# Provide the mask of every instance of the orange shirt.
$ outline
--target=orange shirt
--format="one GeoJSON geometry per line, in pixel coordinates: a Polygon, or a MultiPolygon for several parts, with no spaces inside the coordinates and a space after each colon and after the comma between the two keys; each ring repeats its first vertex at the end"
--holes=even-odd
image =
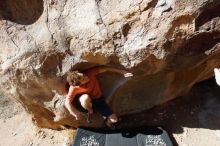
{"type": "Polygon", "coordinates": [[[97,67],[90,69],[84,72],[83,73],[87,76],[88,76],[90,80],[89,81],[89,82],[83,85],[79,86],[70,86],[68,93],[67,98],[70,98],[71,103],[72,102],[74,98],[77,94],[89,94],[92,99],[96,99],[100,98],[102,93],[101,90],[99,83],[96,77],[96,76],[99,72],[99,68],[97,67]]]}

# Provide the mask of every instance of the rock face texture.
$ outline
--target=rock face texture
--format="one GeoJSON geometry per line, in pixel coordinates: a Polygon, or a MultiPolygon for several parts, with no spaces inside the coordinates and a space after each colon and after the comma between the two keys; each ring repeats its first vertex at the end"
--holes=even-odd
{"type": "Polygon", "coordinates": [[[77,121],[72,117],[64,107],[64,103],[66,92],[65,88],[67,72],[74,69],[83,70],[95,66],[109,66],[121,69],[126,69],[134,73],[134,77],[125,79],[122,75],[108,72],[98,75],[103,92],[106,99],[117,114],[121,115],[138,112],[151,108],[156,105],[164,103],[178,96],[186,94],[191,88],[196,83],[209,78],[213,76],[213,67],[220,67],[220,0],[186,0],[182,1],[172,0],[55,0],[0,0],[0,76],[0,87],[5,96],[12,97],[21,103],[29,113],[33,115],[33,119],[38,126],[57,129],[63,126],[71,126],[76,127],[80,125],[95,126],[100,126],[102,123],[101,117],[97,114],[93,116],[91,124],[87,124],[85,120],[77,121]]]}

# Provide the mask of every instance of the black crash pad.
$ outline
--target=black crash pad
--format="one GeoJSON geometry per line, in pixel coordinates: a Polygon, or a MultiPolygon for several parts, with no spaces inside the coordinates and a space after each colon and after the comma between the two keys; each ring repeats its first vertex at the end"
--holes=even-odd
{"type": "Polygon", "coordinates": [[[73,142],[73,146],[172,146],[172,143],[167,133],[163,128],[159,127],[140,127],[138,128],[123,129],[111,130],[94,129],[84,128],[78,128],[73,142]]]}

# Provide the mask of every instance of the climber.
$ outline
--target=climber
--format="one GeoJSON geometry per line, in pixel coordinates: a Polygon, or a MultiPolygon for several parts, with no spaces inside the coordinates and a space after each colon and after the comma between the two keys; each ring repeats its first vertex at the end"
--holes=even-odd
{"type": "Polygon", "coordinates": [[[86,112],[90,114],[94,113],[93,112],[93,109],[100,113],[106,121],[106,125],[108,126],[110,125],[118,122],[118,117],[112,111],[102,96],[102,94],[98,80],[96,79],[96,75],[103,72],[109,71],[124,74],[124,77],[129,77],[134,75],[124,70],[121,70],[109,67],[95,67],[81,73],[77,71],[69,72],[67,76],[67,81],[69,85],[69,88],[68,93],[66,97],[65,104],[66,107],[72,116],[73,115],[76,119],[77,120],[82,119],[83,114],[81,113],[86,112]]]}
{"type": "Polygon", "coordinates": [[[220,68],[214,68],[214,73],[216,82],[220,87],[220,68]]]}

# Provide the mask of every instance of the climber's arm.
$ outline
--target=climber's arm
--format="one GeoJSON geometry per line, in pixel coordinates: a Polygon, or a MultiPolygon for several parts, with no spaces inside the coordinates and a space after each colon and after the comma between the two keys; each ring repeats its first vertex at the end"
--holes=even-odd
{"type": "Polygon", "coordinates": [[[100,73],[107,72],[107,71],[119,73],[124,75],[124,77],[128,77],[133,76],[133,74],[125,70],[115,68],[109,67],[99,67],[99,69],[98,73],[100,73]]]}
{"type": "Polygon", "coordinates": [[[67,108],[71,115],[73,115],[76,119],[77,120],[81,119],[82,117],[81,113],[73,106],[72,102],[74,97],[72,97],[72,93],[74,89],[75,88],[71,88],[71,86],[65,100],[65,107],[67,108]]]}

